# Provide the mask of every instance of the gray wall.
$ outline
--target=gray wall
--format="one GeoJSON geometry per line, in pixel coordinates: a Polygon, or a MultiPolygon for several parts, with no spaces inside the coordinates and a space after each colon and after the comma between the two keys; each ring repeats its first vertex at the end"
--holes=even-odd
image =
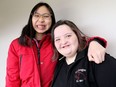
{"type": "MultiPolygon", "coordinates": [[[[116,34],[114,31],[116,28],[116,0],[67,0],[42,0],[40,1],[44,1],[50,4],[54,11],[56,16],[57,20],[62,19],[68,19],[74,21],[81,30],[85,33],[90,36],[100,36],[104,38],[108,41],[107,52],[116,57],[115,48],[116,50],[116,34]]],[[[0,40],[0,87],[5,87],[5,83],[6,65],[6,61],[8,48],[11,41],[15,38],[19,36],[21,31],[23,27],[27,22],[28,20],[29,14],[33,6],[41,0],[0,0],[0,40]]]]}

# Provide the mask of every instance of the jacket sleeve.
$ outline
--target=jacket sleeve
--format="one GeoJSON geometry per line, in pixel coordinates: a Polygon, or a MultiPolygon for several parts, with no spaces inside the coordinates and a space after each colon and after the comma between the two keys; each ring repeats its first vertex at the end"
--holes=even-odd
{"type": "Polygon", "coordinates": [[[107,46],[107,41],[103,38],[96,36],[95,37],[91,37],[87,39],[87,44],[88,46],[91,41],[96,41],[104,47],[106,48],[107,46]]]}
{"type": "Polygon", "coordinates": [[[108,54],[106,54],[105,57],[106,59],[103,63],[99,64],[95,64],[95,68],[94,69],[95,71],[94,75],[95,73],[96,84],[97,82],[98,87],[116,87],[116,59],[108,54]]]}
{"type": "Polygon", "coordinates": [[[19,59],[16,51],[14,46],[15,46],[13,43],[13,41],[10,45],[8,53],[7,61],[6,70],[6,87],[20,87],[20,82],[19,69],[19,59]]]}

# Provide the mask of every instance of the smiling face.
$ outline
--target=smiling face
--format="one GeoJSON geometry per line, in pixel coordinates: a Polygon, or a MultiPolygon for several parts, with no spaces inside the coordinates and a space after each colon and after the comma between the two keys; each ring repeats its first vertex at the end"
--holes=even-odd
{"type": "Polygon", "coordinates": [[[60,53],[66,57],[73,57],[76,53],[78,49],[78,40],[76,35],[72,30],[70,27],[65,24],[64,24],[62,25],[61,25],[55,28],[54,33],[54,40],[55,46],[59,53],[60,53]]]}
{"type": "Polygon", "coordinates": [[[34,13],[32,17],[32,23],[33,27],[35,30],[37,34],[43,34],[47,31],[48,31],[51,26],[52,22],[51,14],[50,13],[46,6],[42,6],[38,8],[34,13]]]}

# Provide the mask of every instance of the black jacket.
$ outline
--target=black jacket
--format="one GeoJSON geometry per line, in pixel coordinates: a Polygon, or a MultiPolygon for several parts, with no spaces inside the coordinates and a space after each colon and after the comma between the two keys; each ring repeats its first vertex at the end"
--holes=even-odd
{"type": "MultiPolygon", "coordinates": [[[[106,53],[105,56],[105,61],[103,63],[99,64],[95,64],[94,62],[90,62],[88,61],[87,52],[88,49],[86,49],[76,55],[76,59],[75,61],[71,66],[68,71],[66,82],[66,87],[116,87],[116,59],[111,56],[110,55],[106,53]]],[[[51,87],[57,87],[53,85],[56,83],[56,79],[59,74],[61,68],[65,61],[65,58],[64,58],[60,60],[59,59],[58,65],[57,65],[54,77],[52,84],[52,86],[51,87]]],[[[63,83],[62,78],[60,82],[63,83]]],[[[59,87],[61,86],[56,86],[59,87]]]]}

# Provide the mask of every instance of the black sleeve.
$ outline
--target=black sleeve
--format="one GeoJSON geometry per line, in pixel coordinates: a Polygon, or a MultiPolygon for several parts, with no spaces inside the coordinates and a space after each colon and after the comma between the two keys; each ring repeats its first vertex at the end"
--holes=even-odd
{"type": "Polygon", "coordinates": [[[95,64],[95,74],[94,72],[95,76],[96,82],[98,86],[99,87],[116,87],[116,59],[108,54],[106,54],[105,57],[106,60],[102,63],[100,64],[95,64]]]}
{"type": "Polygon", "coordinates": [[[106,47],[106,43],[104,41],[97,38],[94,38],[93,41],[96,41],[104,47],[106,47]]]}
{"type": "Polygon", "coordinates": [[[87,44],[88,46],[91,41],[96,41],[104,47],[106,48],[107,46],[107,41],[103,38],[97,36],[95,37],[91,37],[87,39],[87,44]]]}

